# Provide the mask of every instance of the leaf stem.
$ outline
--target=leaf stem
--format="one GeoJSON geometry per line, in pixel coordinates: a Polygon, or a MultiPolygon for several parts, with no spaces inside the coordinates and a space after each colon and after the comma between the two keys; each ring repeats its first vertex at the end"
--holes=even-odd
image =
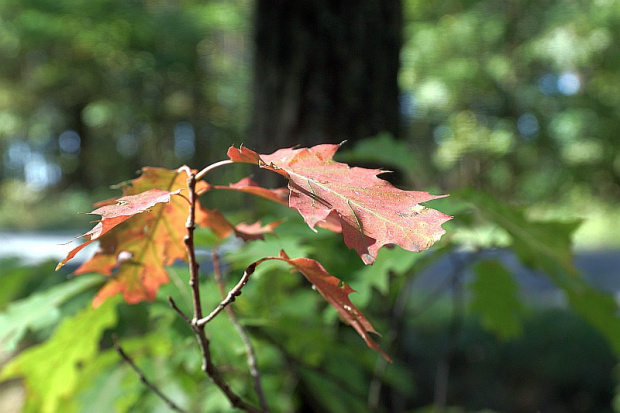
{"type": "Polygon", "coordinates": [[[115,350],[117,351],[123,360],[129,364],[132,369],[136,372],[143,384],[147,387],[152,391],[161,399],[173,410],[179,412],[186,412],[178,406],[170,399],[161,392],[158,387],[149,380],[146,377],[142,371],[135,363],[131,357],[126,353],[120,344],[116,335],[113,333],[112,338],[115,350]]]}
{"type": "Polygon", "coordinates": [[[216,168],[225,165],[233,163],[233,161],[231,160],[224,160],[217,162],[210,165],[206,167],[196,174],[195,177],[196,180],[201,180],[207,173],[216,168]]]}

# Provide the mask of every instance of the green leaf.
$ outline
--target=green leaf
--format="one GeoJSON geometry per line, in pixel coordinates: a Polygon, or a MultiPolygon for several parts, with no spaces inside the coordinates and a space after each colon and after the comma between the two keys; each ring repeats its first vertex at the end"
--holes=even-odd
{"type": "Polygon", "coordinates": [[[482,261],[474,267],[476,278],[468,285],[473,294],[470,305],[472,310],[480,315],[483,326],[503,339],[509,339],[519,335],[522,330],[520,315],[523,309],[518,296],[518,286],[509,272],[499,261],[482,261]]]}
{"type": "Polygon", "coordinates": [[[2,284],[2,288],[0,288],[0,309],[4,310],[9,302],[17,297],[24,290],[27,283],[37,273],[30,267],[26,266],[17,258],[0,258],[0,283],[2,284]]]}
{"type": "Polygon", "coordinates": [[[89,307],[72,317],[65,319],[47,341],[24,351],[8,363],[0,373],[0,381],[17,377],[23,377],[28,394],[25,412],[52,413],[64,410],[59,408],[72,400],[75,390],[81,381],[82,365],[88,363],[97,356],[99,349],[99,342],[103,331],[114,326],[117,321],[115,306],[120,299],[114,298],[107,301],[96,309],[89,307]]]}
{"type": "Polygon", "coordinates": [[[572,235],[582,222],[576,220],[564,222],[554,221],[535,221],[527,218],[522,210],[499,202],[491,196],[480,191],[467,191],[456,195],[473,203],[486,219],[490,220],[507,232],[512,237],[512,248],[522,262],[531,269],[538,270],[554,277],[554,281],[562,283],[565,276],[577,276],[578,272],[573,264],[572,249],[572,235]]]}
{"type": "Polygon", "coordinates": [[[5,312],[0,314],[0,342],[4,343],[5,350],[11,352],[15,350],[17,345],[28,329],[36,331],[54,325],[59,319],[61,314],[58,307],[72,297],[102,282],[101,276],[82,276],[77,278],[10,304],[5,312]]]}
{"type": "Polygon", "coordinates": [[[620,319],[618,315],[618,305],[611,295],[593,289],[583,278],[574,265],[571,247],[571,237],[579,225],[579,221],[560,222],[556,221],[537,222],[527,218],[522,210],[500,203],[489,195],[478,191],[466,191],[458,195],[474,204],[483,216],[502,228],[511,236],[512,248],[522,263],[533,270],[541,271],[566,293],[571,306],[576,312],[595,326],[605,335],[616,352],[620,354],[620,319]]]}
{"type": "Polygon", "coordinates": [[[355,278],[354,287],[356,291],[356,301],[359,306],[365,306],[370,300],[373,286],[383,295],[387,295],[389,287],[389,277],[391,273],[401,276],[412,267],[420,255],[408,251],[396,246],[392,248],[382,248],[379,252],[376,260],[372,266],[365,266],[358,271],[355,278]]]}
{"type": "Polygon", "coordinates": [[[565,290],[569,299],[571,307],[580,315],[588,321],[602,333],[606,337],[616,354],[620,354],[620,319],[618,316],[618,304],[613,296],[596,290],[588,285],[584,283],[565,290]]]}

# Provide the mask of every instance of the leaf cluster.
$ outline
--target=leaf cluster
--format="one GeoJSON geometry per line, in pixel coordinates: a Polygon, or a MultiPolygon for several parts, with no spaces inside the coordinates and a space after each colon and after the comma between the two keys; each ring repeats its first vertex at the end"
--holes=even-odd
{"type": "MultiPolygon", "coordinates": [[[[214,166],[199,172],[183,167],[174,171],[145,168],[141,177],[125,184],[123,197],[101,203],[94,212],[103,217],[86,236],[88,242],[100,241],[100,250],[77,273],[101,272],[105,282],[91,306],[64,313],[62,306],[87,294],[92,297],[102,281],[101,276],[83,275],[9,305],[0,316],[0,337],[10,351],[31,331],[47,338],[43,343],[24,350],[3,368],[0,379],[23,377],[29,396],[24,411],[55,411],[60,406],[74,412],[101,401],[119,411],[153,411],[163,400],[140,384],[130,367],[121,363],[110,332],[115,331],[123,350],[160,391],[187,411],[229,411],[231,405],[250,410],[266,405],[272,411],[297,411],[302,406],[319,411],[382,409],[386,398],[409,400],[414,376],[401,363],[406,353],[402,330],[446,292],[465,287],[470,298],[463,301],[461,310],[479,318],[483,326],[503,340],[513,340],[522,333],[526,310],[522,287],[501,255],[486,254],[489,250],[511,248],[520,263],[546,277],[564,293],[572,309],[599,330],[617,353],[620,349],[617,307],[611,296],[590,287],[572,263],[570,239],[577,222],[535,222],[523,210],[497,202],[493,197],[478,191],[460,192],[432,204],[458,218],[445,224],[449,235],[439,242],[438,247],[421,254],[410,253],[444,232],[435,220],[449,217],[418,204],[437,197],[393,189],[367,176],[346,186],[347,176],[361,172],[333,161],[334,146],[286,150],[263,156],[244,148],[232,148],[223,166],[233,162],[249,162],[289,178],[289,188],[266,189],[247,179],[229,185],[191,184],[193,178],[204,178],[214,166]],[[218,211],[204,208],[194,196],[229,191],[253,194],[275,202],[263,223],[240,224],[218,211]],[[414,283],[446,259],[454,261],[449,278],[435,273],[440,288],[428,294],[414,283]],[[390,197],[394,194],[419,201],[409,206],[399,201],[402,223],[412,218],[418,227],[391,229],[390,197]],[[36,362],[45,359],[54,360],[55,371],[46,371],[36,362]],[[378,360],[355,335],[383,356],[378,360]],[[369,335],[381,330],[381,348],[369,335]],[[192,329],[202,345],[202,355],[197,351],[192,329]],[[333,230],[344,232],[344,246],[333,230]],[[197,311],[197,299],[201,308],[214,310],[210,313],[197,311]],[[466,257],[459,252],[465,246],[471,251],[466,257]],[[385,364],[388,358],[398,361],[394,366],[385,364]],[[259,380],[247,371],[259,371],[259,380]],[[316,235],[306,227],[318,227],[316,235]],[[291,269],[304,276],[291,276],[291,269]],[[354,328],[343,327],[344,320],[354,328]]],[[[83,244],[70,251],[65,263],[79,251],[83,244]]]]}

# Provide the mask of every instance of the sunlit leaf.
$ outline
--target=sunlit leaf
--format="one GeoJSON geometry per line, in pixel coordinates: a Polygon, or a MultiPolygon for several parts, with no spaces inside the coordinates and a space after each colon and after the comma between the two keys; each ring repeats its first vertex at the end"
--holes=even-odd
{"type": "Polygon", "coordinates": [[[440,226],[451,217],[420,204],[440,197],[417,191],[402,191],[376,176],[383,171],[348,166],[333,160],[333,156],[339,146],[326,144],[302,149],[282,149],[270,155],[260,155],[244,147],[239,148],[231,147],[228,152],[229,158],[235,162],[251,163],[285,176],[289,181],[289,206],[298,210],[311,228],[327,221],[328,217],[338,217],[346,245],[356,250],[366,264],[374,263],[379,248],[387,244],[396,244],[407,250],[418,252],[429,248],[445,232],[440,226]]]}
{"type": "Polygon", "coordinates": [[[60,319],[61,313],[59,307],[63,303],[81,292],[101,283],[99,277],[81,277],[70,282],[66,282],[12,303],[8,307],[4,312],[0,313],[0,341],[4,346],[5,350],[11,352],[15,350],[20,340],[29,329],[35,331],[54,325],[60,319]]]}
{"type": "Polygon", "coordinates": [[[0,380],[18,377],[23,377],[27,393],[27,412],[55,413],[61,411],[63,404],[69,402],[74,396],[74,392],[80,381],[81,365],[87,363],[95,357],[99,350],[99,344],[103,331],[114,326],[117,318],[115,308],[119,300],[109,300],[97,308],[87,307],[75,316],[64,319],[50,338],[44,343],[25,350],[5,365],[0,374],[0,380]]]}

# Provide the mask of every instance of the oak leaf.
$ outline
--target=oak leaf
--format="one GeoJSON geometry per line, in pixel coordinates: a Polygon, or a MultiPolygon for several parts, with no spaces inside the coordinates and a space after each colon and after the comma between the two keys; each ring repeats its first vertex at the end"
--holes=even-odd
{"type": "Polygon", "coordinates": [[[366,264],[372,264],[375,260],[379,249],[386,244],[396,244],[409,251],[419,252],[427,249],[445,233],[441,225],[452,217],[420,204],[446,195],[435,196],[426,192],[401,190],[376,176],[387,171],[355,167],[332,160],[340,145],[322,144],[310,148],[294,149],[281,149],[269,155],[261,155],[244,147],[229,149],[228,156],[234,162],[251,163],[280,174],[289,180],[289,206],[298,210],[312,230],[318,225],[327,223],[330,218],[336,217],[342,229],[346,246],[355,249],[366,264]]]}
{"type": "MultiPolygon", "coordinates": [[[[186,252],[183,240],[189,205],[186,199],[179,194],[187,187],[188,169],[170,170],[159,168],[143,168],[141,176],[123,185],[123,197],[117,199],[115,205],[105,205],[90,213],[103,216],[93,229],[84,235],[88,240],[68,253],[67,257],[59,263],[59,267],[63,265],[88,244],[96,240],[100,242],[99,249],[92,258],[80,266],[75,273],[80,274],[91,272],[98,272],[110,278],[94,299],[93,306],[97,307],[107,298],[121,292],[128,303],[135,303],[145,300],[153,300],[160,285],[168,283],[168,276],[164,267],[171,264],[176,260],[186,260],[186,252]]],[[[197,220],[203,220],[205,213],[200,207],[197,212],[197,220]]]]}
{"type": "Polygon", "coordinates": [[[236,191],[243,192],[259,196],[276,202],[284,205],[288,205],[289,190],[286,188],[282,188],[270,189],[262,187],[247,176],[236,183],[232,183],[227,186],[221,185],[212,186],[215,189],[231,190],[236,191]]]}
{"type": "Polygon", "coordinates": [[[290,259],[283,250],[278,257],[269,257],[259,260],[257,264],[267,260],[280,260],[286,262],[300,272],[328,302],[331,306],[335,308],[343,320],[350,324],[364,340],[368,346],[382,355],[386,360],[391,362],[390,358],[381,348],[376,342],[371,339],[368,333],[378,334],[371,324],[359,309],[353,305],[348,296],[350,293],[355,292],[350,286],[336,277],[328,273],[326,269],[318,262],[312,259],[306,258],[298,258],[290,259]]]}
{"type": "Polygon", "coordinates": [[[234,225],[228,221],[220,211],[216,210],[204,209],[203,218],[196,223],[201,226],[210,228],[219,240],[223,240],[233,234],[247,242],[248,241],[264,239],[264,234],[273,233],[273,229],[280,224],[283,220],[275,221],[269,224],[263,225],[258,221],[252,224],[242,223],[234,225]]]}

